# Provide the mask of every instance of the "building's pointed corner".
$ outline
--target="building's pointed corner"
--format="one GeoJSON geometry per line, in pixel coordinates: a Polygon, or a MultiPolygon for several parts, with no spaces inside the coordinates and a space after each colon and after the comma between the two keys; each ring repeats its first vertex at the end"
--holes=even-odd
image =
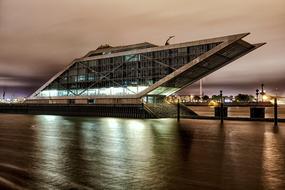
{"type": "Polygon", "coordinates": [[[234,38],[237,39],[241,39],[251,34],[249,33],[251,32],[247,32],[245,33],[241,33],[233,35],[234,38]]]}
{"type": "Polygon", "coordinates": [[[258,48],[267,44],[266,42],[262,42],[263,43],[252,44],[256,47],[254,48],[258,48]]]}

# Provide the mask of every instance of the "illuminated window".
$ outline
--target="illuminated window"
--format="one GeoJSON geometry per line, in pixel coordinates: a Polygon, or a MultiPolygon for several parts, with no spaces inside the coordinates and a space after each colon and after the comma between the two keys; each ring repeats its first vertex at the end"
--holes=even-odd
{"type": "Polygon", "coordinates": [[[140,60],[140,55],[127,55],[125,56],[124,57],[124,61],[129,62],[141,61],[140,60]]]}
{"type": "Polygon", "coordinates": [[[78,77],[78,81],[85,81],[86,80],[86,76],[84,75],[79,75],[78,77]]]}

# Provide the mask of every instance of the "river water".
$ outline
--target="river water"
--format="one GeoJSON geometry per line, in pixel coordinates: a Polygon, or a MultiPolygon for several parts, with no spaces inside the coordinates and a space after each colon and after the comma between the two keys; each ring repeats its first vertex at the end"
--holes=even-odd
{"type": "MultiPolygon", "coordinates": [[[[228,116],[230,117],[234,117],[249,118],[250,116],[250,107],[228,107],[228,116]]],[[[214,116],[214,107],[206,106],[189,106],[189,108],[196,112],[198,114],[204,116],[214,116]]],[[[265,118],[274,118],[274,107],[266,107],[265,110],[265,118]]],[[[285,107],[283,104],[282,106],[278,106],[278,117],[281,118],[285,119],[285,107]]]]}
{"type": "Polygon", "coordinates": [[[174,119],[141,120],[137,119],[128,119],[54,116],[40,115],[36,116],[28,115],[14,115],[0,114],[0,189],[65,189],[69,190],[82,189],[213,189],[239,189],[243,190],[260,189],[285,189],[285,123],[281,123],[278,129],[272,127],[272,123],[258,122],[225,121],[224,127],[220,125],[219,121],[201,120],[182,120],[178,125],[174,119]]]}

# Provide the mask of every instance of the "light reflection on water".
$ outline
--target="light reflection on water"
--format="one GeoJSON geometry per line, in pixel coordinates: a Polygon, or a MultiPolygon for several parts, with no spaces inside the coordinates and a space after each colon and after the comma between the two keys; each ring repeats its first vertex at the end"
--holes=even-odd
{"type": "MultiPolygon", "coordinates": [[[[228,107],[228,116],[231,117],[239,117],[246,118],[250,117],[250,107],[228,107]]],[[[191,109],[200,115],[205,116],[214,116],[214,108],[212,105],[211,107],[205,106],[189,106],[190,110],[191,109]]],[[[266,107],[265,110],[265,118],[273,118],[274,116],[274,108],[272,107],[266,107]]],[[[283,105],[279,106],[278,107],[278,117],[284,119],[285,117],[285,106],[283,105]]]]}
{"type": "Polygon", "coordinates": [[[178,125],[174,119],[147,120],[129,119],[77,117],[16,115],[0,115],[0,189],[83,189],[224,189],[285,189],[285,124],[280,124],[279,131],[273,130],[272,123],[227,121],[221,127],[218,121],[184,120],[178,125]]]}
{"type": "MultiPolygon", "coordinates": [[[[280,134],[278,128],[273,131],[273,134],[272,131],[266,131],[264,134],[263,158],[264,181],[265,185],[266,186],[271,187],[271,189],[280,189],[283,187],[284,190],[284,178],[281,176],[284,175],[285,163],[284,152],[285,154],[285,146],[280,146],[280,143],[284,142],[284,136],[285,134],[280,134]]],[[[283,129],[282,132],[284,132],[283,129]]]]}

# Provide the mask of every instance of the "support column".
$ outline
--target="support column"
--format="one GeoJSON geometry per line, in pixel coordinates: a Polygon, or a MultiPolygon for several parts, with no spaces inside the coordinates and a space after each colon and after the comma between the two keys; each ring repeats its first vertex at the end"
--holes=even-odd
{"type": "Polygon", "coordinates": [[[180,122],[180,102],[178,98],[177,109],[177,122],[180,122]]]}
{"type": "Polygon", "coordinates": [[[264,119],[265,117],[265,107],[261,106],[252,106],[254,107],[250,107],[250,118],[253,119],[264,119]]]}
{"type": "Polygon", "coordinates": [[[275,96],[274,101],[274,127],[277,127],[278,125],[278,108],[277,99],[275,96]]]}
{"type": "Polygon", "coordinates": [[[220,102],[221,100],[220,105],[220,119],[222,125],[224,121],[224,117],[223,113],[224,111],[223,98],[222,89],[220,92],[220,100],[221,98],[220,102]]]}

